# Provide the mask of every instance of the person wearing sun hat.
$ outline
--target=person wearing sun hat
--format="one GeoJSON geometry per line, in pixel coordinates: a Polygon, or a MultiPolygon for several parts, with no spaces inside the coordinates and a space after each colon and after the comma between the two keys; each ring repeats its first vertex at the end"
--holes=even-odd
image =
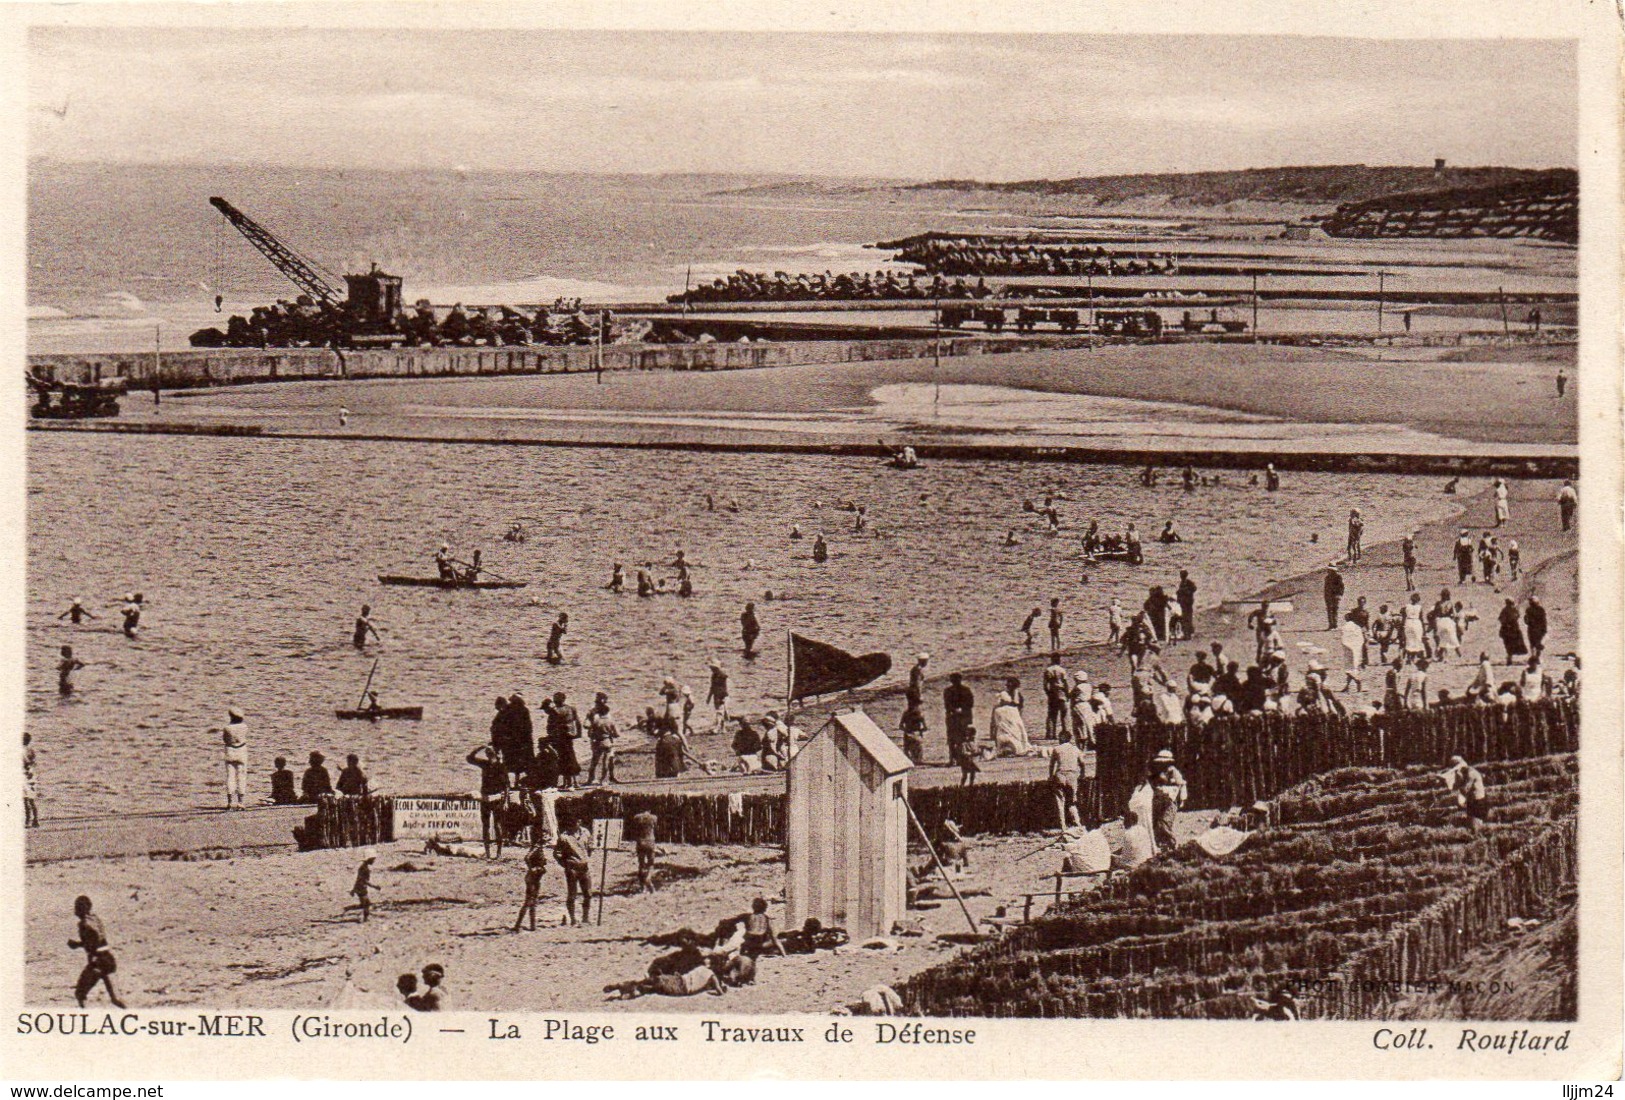
{"type": "Polygon", "coordinates": [[[224,749],[224,760],[226,775],[226,809],[242,809],[246,792],[247,746],[247,724],[242,711],[234,705],[228,707],[228,722],[220,732],[224,749]]]}
{"type": "Polygon", "coordinates": [[[1176,846],[1176,827],[1179,814],[1188,797],[1187,782],[1176,766],[1174,755],[1170,749],[1164,748],[1154,756],[1151,768],[1151,783],[1153,790],[1152,826],[1157,850],[1176,846]]]}
{"type": "Polygon", "coordinates": [[[917,656],[915,665],[910,670],[906,695],[908,704],[917,707],[923,704],[924,693],[926,681],[926,668],[930,660],[930,653],[921,651],[917,656]]]}
{"type": "Polygon", "coordinates": [[[1094,742],[1094,731],[1097,720],[1096,713],[1091,701],[1095,690],[1086,669],[1079,668],[1074,675],[1069,697],[1073,735],[1080,748],[1090,748],[1094,742]]]}

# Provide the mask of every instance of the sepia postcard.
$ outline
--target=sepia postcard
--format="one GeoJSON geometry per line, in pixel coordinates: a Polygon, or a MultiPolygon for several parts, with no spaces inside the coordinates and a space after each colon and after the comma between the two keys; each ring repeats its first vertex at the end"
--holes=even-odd
{"type": "Polygon", "coordinates": [[[18,760],[3,787],[0,1060],[8,1080],[749,1078],[1371,1078],[1615,1080],[1621,1075],[1620,12],[1576,1],[1281,3],[851,5],[14,4],[4,9],[5,233],[5,713],[18,760]]]}

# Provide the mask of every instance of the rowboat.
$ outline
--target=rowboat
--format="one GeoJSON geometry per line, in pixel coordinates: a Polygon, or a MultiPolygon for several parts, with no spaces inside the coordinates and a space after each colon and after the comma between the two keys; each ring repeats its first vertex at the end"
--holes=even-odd
{"type": "Polygon", "coordinates": [[[390,719],[421,720],[424,708],[420,706],[403,706],[399,707],[382,707],[362,709],[340,709],[335,711],[336,717],[342,720],[371,720],[390,719]]]}
{"type": "Polygon", "coordinates": [[[479,580],[475,581],[447,580],[436,577],[420,577],[379,574],[378,579],[382,585],[426,587],[448,589],[516,589],[526,587],[528,582],[505,580],[479,580]]]}
{"type": "Polygon", "coordinates": [[[1134,554],[1126,550],[1120,551],[1097,551],[1091,554],[1085,554],[1084,559],[1089,562],[1120,562],[1137,565],[1143,563],[1143,556],[1134,554]]]}

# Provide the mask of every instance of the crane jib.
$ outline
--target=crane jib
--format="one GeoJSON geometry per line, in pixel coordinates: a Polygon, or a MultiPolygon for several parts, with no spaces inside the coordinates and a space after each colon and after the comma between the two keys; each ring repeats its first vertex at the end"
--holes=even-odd
{"type": "Polygon", "coordinates": [[[344,299],[341,293],[318,274],[309,264],[280,241],[275,235],[221,197],[210,197],[209,203],[286,277],[312,298],[325,304],[339,307],[344,299]]]}

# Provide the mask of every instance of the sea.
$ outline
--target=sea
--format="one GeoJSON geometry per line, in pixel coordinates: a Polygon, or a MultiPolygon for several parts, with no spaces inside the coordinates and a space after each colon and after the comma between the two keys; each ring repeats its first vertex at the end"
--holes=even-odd
{"type": "MultiPolygon", "coordinates": [[[[1058,595],[1068,616],[1067,645],[1104,640],[1110,598],[1137,607],[1150,583],[1173,584],[1189,568],[1204,606],[1251,595],[1266,583],[1323,565],[1352,506],[1365,512],[1368,545],[1398,536],[1451,510],[1434,477],[1293,473],[1280,493],[1266,493],[1233,472],[1216,488],[1142,487],[1133,468],[988,461],[933,463],[928,477],[893,474],[871,459],[308,439],[257,440],[30,433],[28,466],[27,723],[38,753],[43,812],[49,817],[216,806],[222,799],[219,727],[233,704],[249,719],[251,795],[264,796],[274,755],[300,767],[313,749],[336,762],[355,752],[378,789],[396,794],[466,794],[477,777],[463,757],[484,740],[496,695],[520,691],[534,705],[558,690],[583,708],[602,689],[627,726],[672,674],[703,698],[712,657],[731,674],[735,712],[760,713],[784,701],[786,632],[795,631],[859,653],[888,652],[896,681],[922,649],[941,673],[1020,656],[1022,618],[1058,595]],[[380,586],[378,573],[433,574],[432,554],[443,540],[464,553],[477,545],[494,574],[529,582],[523,590],[457,592],[380,586]],[[1091,519],[1110,532],[1132,521],[1150,536],[1175,517],[1186,542],[1148,546],[1145,566],[1082,565],[1077,536],[1091,519]],[[694,597],[615,595],[603,589],[616,562],[671,579],[677,550],[694,564],[694,597]],[[357,705],[369,677],[386,705],[423,705],[422,722],[339,722],[333,711],[357,705]],[[755,601],[763,629],[761,656],[741,655],[737,619],[746,600],[755,601]],[[54,662],[65,643],[86,663],[71,697],[58,696],[54,662]],[[139,590],[148,609],[134,641],[119,632],[121,597],[139,590]],[[1052,537],[1024,505],[1056,493],[1064,530],[1052,537]],[[366,602],[384,638],[358,653],[349,632],[366,602]],[[570,615],[561,666],[543,660],[549,628],[561,611],[570,615]],[[100,617],[76,628],[57,616],[78,596],[100,617]],[[830,543],[829,561],[813,562],[810,538],[822,531],[830,543]],[[514,522],[527,526],[529,542],[501,540],[514,522]],[[852,530],[860,502],[869,530],[852,530]]],[[[623,776],[653,774],[644,739],[632,733],[623,776]]],[[[729,760],[723,738],[700,738],[700,755],[729,760]]]]}
{"type": "MultiPolygon", "coordinates": [[[[532,305],[566,297],[604,304],[654,302],[737,270],[802,273],[908,269],[875,244],[929,231],[1034,230],[1102,235],[1124,241],[1271,258],[1290,268],[1327,274],[1261,280],[1264,292],[1295,285],[1374,290],[1379,269],[1397,306],[1409,289],[1533,292],[1575,289],[1575,250],[1530,241],[1285,241],[1285,223],[1258,214],[1213,221],[1225,212],[1154,209],[1132,217],[1054,196],[915,190],[888,182],[725,175],[601,175],[434,170],[389,171],[251,166],[88,164],[35,159],[28,165],[28,349],[35,353],[129,352],[185,348],[191,333],[298,292],[207,201],[221,195],[268,229],[334,284],[373,265],[403,277],[408,301],[532,305]]],[[[1374,332],[1380,325],[1373,309],[1303,310],[1270,304],[1265,326],[1277,331],[1374,332]]],[[[1492,330],[1504,323],[1498,312],[1481,308],[1414,317],[1420,332],[1459,327],[1492,330]]],[[[1246,280],[1196,280],[1226,295],[1248,292],[1246,280]]]]}
{"type": "Polygon", "coordinates": [[[168,348],[185,346],[190,331],[298,292],[207,201],[220,195],[266,227],[338,287],[345,272],[367,271],[372,264],[404,277],[407,299],[428,298],[437,303],[535,303],[573,296],[599,302],[655,301],[734,270],[841,271],[882,269],[892,255],[865,246],[930,229],[1020,224],[1017,213],[960,210],[941,201],[914,201],[852,183],[827,191],[775,191],[779,177],[704,175],[624,176],[437,171],[362,171],[253,167],[95,165],[35,160],[28,168],[29,344],[31,351],[148,350],[156,337],[168,348]]]}

